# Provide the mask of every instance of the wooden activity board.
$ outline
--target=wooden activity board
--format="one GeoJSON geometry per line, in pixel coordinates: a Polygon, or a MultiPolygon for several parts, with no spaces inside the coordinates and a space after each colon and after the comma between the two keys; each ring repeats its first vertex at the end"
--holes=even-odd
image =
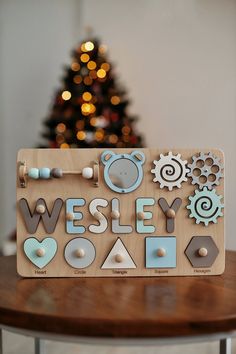
{"type": "Polygon", "coordinates": [[[23,149],[18,152],[17,163],[17,269],[19,274],[25,277],[102,277],[155,276],[211,275],[220,274],[224,271],[225,261],[223,201],[224,191],[224,156],[221,150],[215,149],[154,149],[23,149]]]}

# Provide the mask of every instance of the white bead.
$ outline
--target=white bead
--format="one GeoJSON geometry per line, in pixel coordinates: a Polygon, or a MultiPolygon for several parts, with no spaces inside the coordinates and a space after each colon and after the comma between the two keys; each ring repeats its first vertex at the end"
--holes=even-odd
{"type": "Polygon", "coordinates": [[[83,178],[88,179],[94,178],[93,177],[93,169],[90,167],[85,167],[84,169],[83,167],[82,174],[83,178]]]}

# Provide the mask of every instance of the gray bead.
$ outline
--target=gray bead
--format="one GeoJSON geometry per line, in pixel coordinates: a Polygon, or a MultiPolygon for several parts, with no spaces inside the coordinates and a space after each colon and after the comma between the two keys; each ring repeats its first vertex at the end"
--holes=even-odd
{"type": "Polygon", "coordinates": [[[63,173],[62,169],[58,168],[53,168],[51,171],[51,176],[55,178],[59,178],[63,177],[63,173]]]}

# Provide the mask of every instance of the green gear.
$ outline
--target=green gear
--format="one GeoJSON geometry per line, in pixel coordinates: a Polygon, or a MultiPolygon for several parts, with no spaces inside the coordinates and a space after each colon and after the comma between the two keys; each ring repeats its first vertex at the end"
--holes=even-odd
{"type": "Polygon", "coordinates": [[[186,206],[191,212],[189,216],[191,218],[195,218],[196,224],[203,223],[207,226],[210,222],[217,223],[217,217],[223,216],[222,209],[225,206],[221,202],[222,196],[216,194],[216,189],[209,190],[205,186],[202,191],[196,190],[194,196],[189,196],[190,204],[186,206]]]}

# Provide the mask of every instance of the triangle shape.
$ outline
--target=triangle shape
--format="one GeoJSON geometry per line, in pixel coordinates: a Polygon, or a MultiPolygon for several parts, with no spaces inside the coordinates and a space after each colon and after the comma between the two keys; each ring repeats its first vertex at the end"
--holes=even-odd
{"type": "Polygon", "coordinates": [[[136,266],[133,260],[128,251],[123,243],[119,237],[114,244],[111,250],[107,256],[102,266],[101,265],[101,269],[131,269],[136,268],[136,266]]]}

